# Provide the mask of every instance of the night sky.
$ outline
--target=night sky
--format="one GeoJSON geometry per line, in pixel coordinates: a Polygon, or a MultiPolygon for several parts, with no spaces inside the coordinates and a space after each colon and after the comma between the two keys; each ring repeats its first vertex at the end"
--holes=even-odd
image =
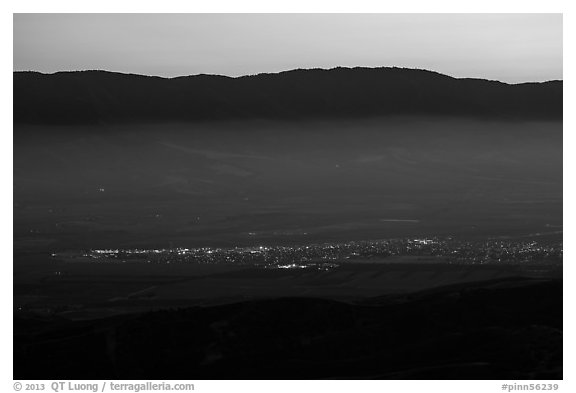
{"type": "Polygon", "coordinates": [[[276,72],[297,68],[320,68],[364,66],[368,67],[391,66],[429,69],[453,76],[492,79],[513,83],[562,79],[562,14],[14,14],[14,71],[31,70],[49,73],[58,71],[94,69],[170,77],[203,73],[236,76],[266,72],[276,72]]]}

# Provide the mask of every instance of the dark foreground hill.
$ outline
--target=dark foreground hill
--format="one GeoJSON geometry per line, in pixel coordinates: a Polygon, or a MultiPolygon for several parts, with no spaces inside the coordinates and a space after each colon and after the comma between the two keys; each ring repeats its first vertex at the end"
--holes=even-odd
{"type": "Polygon", "coordinates": [[[562,379],[562,282],[558,280],[507,279],[441,288],[413,294],[376,298],[353,304],[314,298],[283,298],[242,302],[234,304],[163,311],[91,321],[44,320],[14,317],[14,379],[324,379],[562,379]]]}
{"type": "Polygon", "coordinates": [[[97,124],[257,119],[298,120],[312,118],[347,118],[381,116],[427,116],[431,115],[468,117],[558,120],[562,118],[562,82],[528,83],[512,85],[495,81],[475,79],[458,79],[426,70],[394,68],[337,68],[328,70],[317,69],[292,71],[235,78],[211,75],[197,75],[170,79],[99,71],[67,72],[44,74],[33,72],[14,72],[14,124],[97,124]]]}

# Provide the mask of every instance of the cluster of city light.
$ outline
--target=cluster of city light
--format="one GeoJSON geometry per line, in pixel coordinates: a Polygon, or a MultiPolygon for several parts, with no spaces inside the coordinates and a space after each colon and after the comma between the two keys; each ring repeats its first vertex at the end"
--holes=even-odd
{"type": "Polygon", "coordinates": [[[259,266],[269,268],[311,268],[324,270],[334,268],[345,262],[381,259],[385,262],[387,258],[402,257],[433,258],[439,262],[470,264],[502,263],[515,264],[543,263],[554,264],[562,264],[562,244],[542,244],[532,241],[489,240],[472,242],[468,241],[461,241],[450,238],[402,238],[377,240],[286,246],[265,246],[222,248],[203,247],[199,248],[187,248],[183,247],[155,249],[96,249],[77,253],[69,252],[52,255],[70,261],[75,261],[160,263],[189,263],[210,264],[229,263],[259,266]]]}

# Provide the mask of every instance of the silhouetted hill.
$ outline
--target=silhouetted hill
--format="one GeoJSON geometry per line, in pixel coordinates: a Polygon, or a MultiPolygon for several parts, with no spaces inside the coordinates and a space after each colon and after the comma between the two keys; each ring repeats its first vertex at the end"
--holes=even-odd
{"type": "Polygon", "coordinates": [[[356,304],[316,298],[283,298],[249,301],[210,307],[200,307],[121,316],[91,321],[68,321],[64,319],[30,319],[14,316],[14,379],[325,379],[562,379],[562,280],[505,279],[454,286],[418,293],[371,299],[356,304]]]}
{"type": "Polygon", "coordinates": [[[14,72],[14,123],[19,124],[82,124],[199,121],[265,118],[269,119],[344,118],[379,116],[414,115],[465,116],[499,118],[542,119],[562,119],[562,81],[510,85],[505,83],[476,79],[458,79],[430,71],[398,68],[337,68],[328,70],[319,69],[299,70],[234,78],[210,75],[201,75],[173,78],[164,78],[100,71],[60,72],[53,74],[43,74],[35,72],[14,72]]]}

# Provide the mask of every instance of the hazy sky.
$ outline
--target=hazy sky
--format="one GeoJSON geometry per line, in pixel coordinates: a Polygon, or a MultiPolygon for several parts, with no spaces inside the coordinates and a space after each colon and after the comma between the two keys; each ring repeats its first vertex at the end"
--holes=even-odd
{"type": "Polygon", "coordinates": [[[54,71],[95,69],[163,76],[176,76],[204,73],[234,76],[299,68],[347,66],[393,66],[429,69],[457,77],[475,77],[514,82],[562,79],[562,14],[14,14],[14,70],[54,71]]]}

